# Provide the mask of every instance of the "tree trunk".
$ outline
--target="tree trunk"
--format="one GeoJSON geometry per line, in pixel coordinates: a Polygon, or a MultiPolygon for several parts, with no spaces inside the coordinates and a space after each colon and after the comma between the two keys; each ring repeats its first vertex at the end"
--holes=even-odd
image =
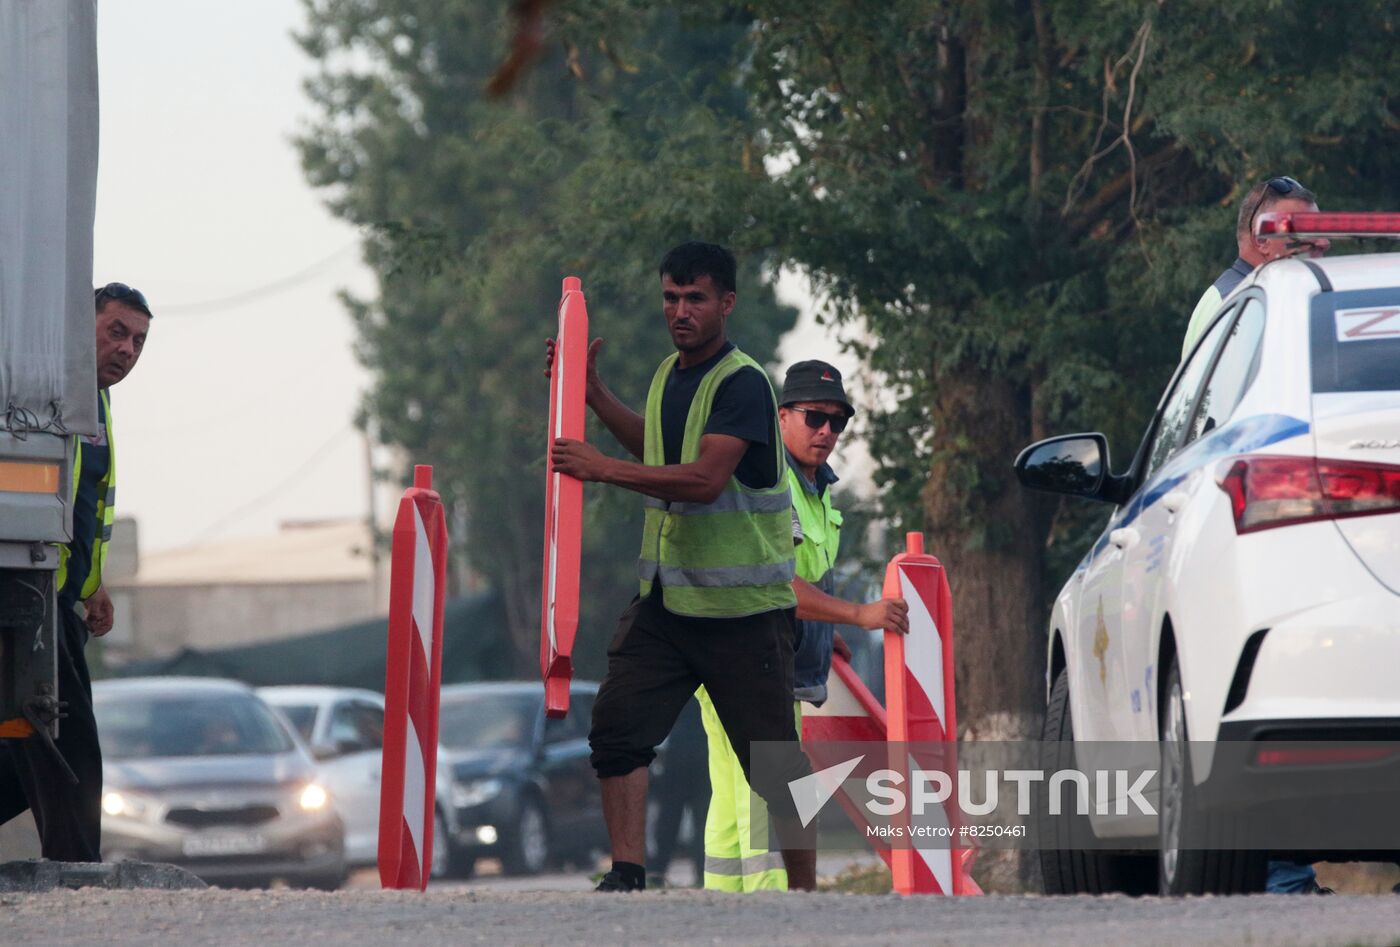
{"type": "Polygon", "coordinates": [[[1010,469],[1015,455],[1032,439],[1029,387],[974,369],[948,376],[938,382],[934,415],[939,424],[929,485],[924,492],[925,524],[931,538],[929,550],[946,564],[953,597],[956,689],[959,728],[968,739],[1018,739],[1036,733],[1043,707],[1046,640],[1042,556],[1055,502],[1021,488],[1010,469]]]}

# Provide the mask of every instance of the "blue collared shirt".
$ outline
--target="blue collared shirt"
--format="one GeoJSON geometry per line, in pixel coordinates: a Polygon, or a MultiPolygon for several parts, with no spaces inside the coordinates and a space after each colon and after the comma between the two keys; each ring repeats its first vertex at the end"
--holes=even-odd
{"type": "Polygon", "coordinates": [[[829,464],[823,463],[816,471],[815,482],[808,480],[802,473],[800,468],[791,454],[785,450],[788,465],[796,474],[799,481],[809,493],[819,496],[830,486],[840,481],[829,464]]]}
{"type": "Polygon", "coordinates": [[[1246,277],[1253,272],[1254,267],[1243,259],[1237,257],[1233,264],[1220,274],[1213,285],[1220,295],[1222,300],[1230,295],[1246,277]]]}

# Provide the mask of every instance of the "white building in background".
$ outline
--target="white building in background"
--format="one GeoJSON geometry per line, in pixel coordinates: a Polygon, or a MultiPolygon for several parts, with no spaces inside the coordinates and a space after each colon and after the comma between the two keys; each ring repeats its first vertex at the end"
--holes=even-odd
{"type": "Polygon", "coordinates": [[[105,580],[116,610],[115,626],[103,642],[108,661],[169,656],[185,648],[212,649],[281,639],[387,614],[389,558],[385,549],[377,557],[369,528],[363,518],[286,523],[271,536],[236,539],[140,555],[135,521],[118,519],[105,580]]]}

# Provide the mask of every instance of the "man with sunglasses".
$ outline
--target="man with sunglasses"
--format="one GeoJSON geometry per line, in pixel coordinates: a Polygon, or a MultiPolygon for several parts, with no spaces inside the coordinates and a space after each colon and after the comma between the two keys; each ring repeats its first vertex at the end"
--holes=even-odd
{"type": "MultiPolygon", "coordinates": [[[[814,835],[801,825],[787,784],[810,775],[811,767],[799,746],[792,711],[795,610],[792,506],[772,387],[761,368],[727,339],[727,325],[736,305],[736,262],[727,248],[693,241],[670,250],[659,267],[663,317],[675,350],[655,372],[643,414],[626,407],[601,381],[595,362],[601,339],[589,345],[585,386],[588,406],[636,460],[613,459],[581,440],[556,439],[551,446],[551,469],[580,479],[623,487],[644,495],[643,536],[638,564],[640,592],[623,615],[608,650],[608,669],[594,704],[590,740],[614,862],[598,886],[600,892],[643,890],[648,767],[681,711],[699,686],[705,685],[744,768],[772,810],[791,886],[807,890],[815,887],[814,835]],[[772,765],[750,770],[750,748],[761,740],[772,765]]],[[[547,344],[547,365],[552,369],[553,345],[547,344]]]]}
{"type": "MultiPolygon", "coordinates": [[[[793,585],[797,600],[798,635],[794,663],[794,712],[800,732],[800,701],[820,706],[827,698],[827,682],[834,652],[849,660],[852,652],[834,628],[837,623],[868,629],[886,628],[907,634],[909,608],[904,600],[892,597],[861,605],[835,597],[834,568],[841,537],[842,514],[832,506],[831,487],[839,480],[827,461],[854,412],[837,369],[824,361],[812,360],[795,363],[786,373],[778,415],[787,463],[787,477],[800,530],[796,555],[797,573],[793,585]]],[[[754,801],[746,778],[713,705],[703,688],[698,694],[707,738],[711,793],[705,828],[705,888],[736,892],[788,889],[787,872],[765,844],[767,816],[761,801],[754,801]]]]}
{"type": "Polygon", "coordinates": [[[1261,240],[1255,235],[1254,226],[1259,214],[1266,212],[1314,212],[1318,210],[1315,195],[1292,177],[1277,176],[1255,185],[1246,195],[1239,208],[1236,231],[1238,254],[1236,261],[1218,277],[1202,296],[1191,315],[1183,344],[1182,355],[1183,360],[1207,327],[1225,299],[1256,267],[1271,260],[1302,254],[1314,257],[1321,257],[1331,245],[1325,237],[1306,240],[1261,240]]]}
{"type": "Polygon", "coordinates": [[[43,857],[54,861],[95,862],[100,860],[102,761],[91,697],[91,681],[83,650],[90,635],[104,636],[113,626],[114,609],[101,581],[114,519],[116,469],[109,389],[129,375],[142,354],[152,315],[143,293],[116,281],[95,290],[96,348],[99,434],[76,438],[74,471],[73,540],[60,548],[60,565],[55,581],[58,589],[57,672],[59,699],[67,703],[56,745],[78,781],[73,782],[38,738],[5,742],[0,752],[6,765],[0,766],[0,825],[30,808],[40,837],[43,857]]]}

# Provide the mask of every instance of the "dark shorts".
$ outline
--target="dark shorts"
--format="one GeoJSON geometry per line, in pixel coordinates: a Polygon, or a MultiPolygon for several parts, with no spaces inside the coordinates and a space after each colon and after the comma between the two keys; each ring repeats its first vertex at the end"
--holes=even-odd
{"type": "Polygon", "coordinates": [[[599,778],[622,776],[647,765],[655,758],[655,747],[666,738],[682,708],[701,684],[705,686],[746,775],[750,776],[750,745],[755,742],[785,742],[792,748],[776,766],[763,766],[765,784],[752,787],[777,815],[791,815],[795,809],[786,783],[810,774],[810,766],[799,745],[793,714],[793,674],[795,610],[782,609],[734,619],[702,619],[676,615],[663,609],[659,588],[646,599],[635,599],[619,620],[619,628],[608,649],[608,670],[594,704],[590,739],[592,764],[599,778]]]}

